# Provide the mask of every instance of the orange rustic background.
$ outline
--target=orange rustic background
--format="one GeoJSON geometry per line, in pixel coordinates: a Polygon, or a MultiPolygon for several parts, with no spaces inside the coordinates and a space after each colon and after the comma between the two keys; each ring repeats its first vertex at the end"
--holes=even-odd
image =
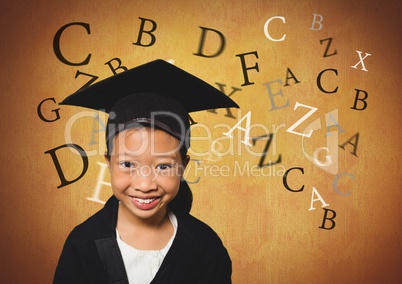
{"type": "Polygon", "coordinates": [[[0,51],[1,77],[1,181],[0,282],[5,283],[50,283],[65,238],[73,227],[101,208],[102,204],[89,199],[106,200],[110,194],[107,172],[103,172],[103,114],[70,106],[57,106],[59,102],[85,84],[91,78],[76,72],[96,75],[101,79],[114,75],[107,62],[116,67],[120,64],[130,68],[157,58],[169,60],[217,87],[225,85],[224,91],[241,106],[240,110],[193,113],[190,117],[199,124],[193,126],[192,162],[186,176],[194,193],[193,214],[213,227],[221,237],[233,260],[233,283],[398,283],[402,282],[400,124],[401,118],[401,5],[399,1],[278,1],[173,1],[22,1],[1,1],[1,47],[0,51]],[[83,177],[59,189],[60,179],[49,151],[54,150],[66,179],[73,180],[83,172],[82,158],[69,148],[54,149],[67,143],[76,143],[88,153],[88,168],[83,177]],[[63,32],[59,42],[62,55],[69,61],[80,63],[91,53],[90,62],[77,66],[66,65],[55,56],[53,41],[59,28],[74,22],[84,23],[88,27],[72,25],[63,32]],[[268,138],[254,138],[273,134],[263,162],[272,166],[258,167],[268,138]],[[313,107],[315,112],[293,130],[299,134],[288,131],[313,107]],[[246,84],[241,62],[244,57],[250,84],[246,84]],[[251,146],[241,142],[247,137],[246,126],[251,126],[249,141],[251,146]],[[315,130],[310,138],[299,135],[310,129],[315,130]],[[140,32],[142,20],[146,31],[155,28],[152,34],[140,32]],[[292,191],[285,187],[283,174],[288,170],[287,185],[292,191]],[[222,134],[233,128],[233,139],[222,134]],[[140,33],[142,45],[136,45],[140,33]],[[210,57],[197,55],[202,44],[201,53],[210,57]],[[364,58],[361,65],[358,50],[364,58]]]}

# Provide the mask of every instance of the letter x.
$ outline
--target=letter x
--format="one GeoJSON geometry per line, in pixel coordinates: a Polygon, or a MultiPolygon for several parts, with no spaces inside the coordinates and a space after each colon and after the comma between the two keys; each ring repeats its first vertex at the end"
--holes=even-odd
{"type": "Polygon", "coordinates": [[[362,59],[362,52],[357,50],[355,51],[358,53],[360,60],[356,65],[350,67],[357,69],[357,67],[360,63],[362,65],[362,69],[361,70],[368,72],[368,71],[365,67],[363,60],[368,56],[371,56],[371,54],[365,53],[365,55],[362,59]]]}

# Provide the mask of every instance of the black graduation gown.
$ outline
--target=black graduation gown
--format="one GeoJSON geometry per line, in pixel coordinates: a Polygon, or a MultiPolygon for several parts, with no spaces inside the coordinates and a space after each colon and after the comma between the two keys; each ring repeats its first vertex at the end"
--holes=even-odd
{"type": "MultiPolygon", "coordinates": [[[[57,266],[53,283],[128,283],[127,277],[122,257],[116,239],[116,228],[118,205],[118,201],[113,195],[101,210],[73,229],[66,241],[57,266]]],[[[231,283],[231,277],[232,267],[230,258],[218,235],[207,225],[189,214],[176,214],[178,221],[178,228],[174,241],[154,279],[151,284],[164,283],[185,284],[202,283],[231,283]]]]}

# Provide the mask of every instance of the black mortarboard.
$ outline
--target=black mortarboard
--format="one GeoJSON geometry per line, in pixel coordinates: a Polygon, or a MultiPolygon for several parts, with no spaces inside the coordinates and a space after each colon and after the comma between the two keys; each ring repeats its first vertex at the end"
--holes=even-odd
{"type": "Polygon", "coordinates": [[[233,100],[217,89],[195,76],[163,60],[158,59],[123,72],[98,82],[88,87],[82,89],[64,99],[60,104],[80,106],[107,112],[109,116],[106,133],[106,138],[109,142],[110,135],[114,135],[123,130],[138,125],[151,125],[166,131],[180,140],[188,139],[189,129],[188,112],[220,108],[239,107],[233,100]]]}

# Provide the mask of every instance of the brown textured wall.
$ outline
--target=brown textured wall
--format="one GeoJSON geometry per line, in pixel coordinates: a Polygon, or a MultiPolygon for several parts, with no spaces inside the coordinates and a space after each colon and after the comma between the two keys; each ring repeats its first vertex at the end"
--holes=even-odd
{"type": "MultiPolygon", "coordinates": [[[[200,180],[191,185],[195,199],[193,214],[211,225],[221,236],[233,259],[233,283],[396,283],[402,279],[401,208],[400,126],[401,112],[400,82],[401,4],[397,1],[249,1],[204,1],[196,4],[185,1],[69,1],[1,2],[0,95],[2,144],[1,188],[0,277],[2,283],[50,283],[65,238],[73,227],[101,208],[101,204],[87,200],[94,192],[103,160],[102,130],[95,139],[101,143],[90,145],[94,120],[86,110],[60,105],[60,120],[46,123],[38,117],[37,108],[42,100],[53,97],[57,103],[88,81],[86,76],[75,77],[77,70],[104,78],[113,75],[105,63],[118,56],[124,66],[132,67],[157,58],[169,60],[218,87],[217,83],[224,84],[227,95],[233,87],[241,89],[231,96],[241,107],[240,111],[232,110],[234,118],[225,116],[226,111],[194,113],[191,118],[210,127],[212,138],[225,154],[195,155],[210,150],[211,141],[193,142],[194,160],[187,171],[189,181],[200,180]],[[96,155],[89,157],[89,167],[83,178],[65,187],[57,188],[60,181],[50,155],[44,153],[66,143],[65,132],[74,117],[84,114],[71,127],[71,140],[87,151],[95,151],[96,155]],[[236,129],[232,140],[223,134],[251,111],[252,137],[266,135],[262,125],[275,134],[264,162],[282,160],[274,166],[256,168],[267,141],[263,138],[250,147],[240,142],[246,133],[236,129]],[[200,46],[201,26],[216,30],[225,36],[226,47],[219,56],[207,58],[194,55],[200,46]],[[53,51],[53,39],[58,29],[72,21],[90,24],[90,36],[83,27],[76,26],[64,31],[60,44],[63,55],[73,61],[82,61],[91,52],[90,64],[70,67],[59,61],[53,51]],[[154,20],[157,24],[155,44],[149,47],[135,46],[141,21],[139,17],[154,20]],[[322,123],[309,139],[285,131],[310,110],[304,107],[294,108],[296,102],[318,109],[315,113],[294,130],[300,132],[313,122],[322,123]],[[303,151],[312,156],[316,148],[331,146],[332,165],[324,169],[309,161],[303,151]],[[266,83],[281,79],[285,85],[288,67],[294,76],[286,87],[276,83],[270,83],[272,93],[282,91],[282,95],[273,96],[276,106],[290,105],[273,111],[266,83]],[[248,71],[249,80],[255,84],[245,86],[239,54],[258,52],[258,60],[253,54],[245,57],[249,68],[258,62],[259,72],[254,69],[248,71]],[[335,226],[330,231],[322,228],[324,208],[336,211],[335,226]],[[367,108],[361,111],[353,109],[357,89],[368,92],[367,108]],[[271,37],[279,38],[286,33],[286,40],[279,42],[270,41],[264,34],[264,23],[273,16],[285,17],[286,24],[276,18],[269,26],[271,37]],[[296,167],[303,168],[304,174],[295,169],[288,174],[288,186],[296,190],[304,184],[304,191],[292,192],[286,189],[283,182],[284,171],[296,167]],[[360,60],[356,50],[372,54],[363,61],[368,71],[350,68],[360,60]],[[314,202],[315,210],[309,211],[314,186],[328,206],[321,208],[321,201],[314,202]],[[324,94],[317,86],[317,75],[325,69],[336,69],[322,74],[322,86],[327,90],[339,89],[333,94],[324,94]],[[314,13],[323,16],[322,30],[311,30],[314,13]],[[326,136],[329,114],[339,125],[330,128],[331,136],[326,136]],[[327,54],[337,54],[324,57],[328,37],[333,39],[327,54]],[[359,138],[342,148],[338,147],[357,134],[359,138]],[[338,194],[334,189],[335,177],[339,177],[338,194]]],[[[63,148],[56,153],[67,179],[74,179],[82,172],[81,158],[63,148]]],[[[216,33],[209,31],[204,48],[204,54],[211,54],[219,48],[221,43],[216,33]]],[[[55,117],[57,105],[48,100],[41,110],[48,119],[55,117]]],[[[104,200],[110,195],[110,188],[103,186],[100,198],[104,200]]],[[[206,134],[198,127],[193,132],[195,138],[206,134]]],[[[325,149],[317,155],[321,162],[325,162],[325,149]]],[[[143,43],[151,38],[144,33],[143,43]]],[[[331,227],[328,219],[324,226],[331,227]]]]}

